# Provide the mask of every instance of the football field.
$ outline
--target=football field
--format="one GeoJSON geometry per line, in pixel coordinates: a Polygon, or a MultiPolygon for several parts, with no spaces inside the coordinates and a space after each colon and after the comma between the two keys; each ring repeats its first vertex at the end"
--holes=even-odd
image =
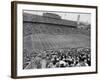
{"type": "Polygon", "coordinates": [[[78,47],[90,47],[90,37],[82,34],[70,34],[66,35],[62,34],[64,35],[60,35],[56,34],[58,35],[44,34],[34,34],[36,35],[32,35],[32,44],[33,50],[40,50],[53,49],[64,48],[68,48],[68,47],[72,48],[75,47],[73,48],[78,47]]]}

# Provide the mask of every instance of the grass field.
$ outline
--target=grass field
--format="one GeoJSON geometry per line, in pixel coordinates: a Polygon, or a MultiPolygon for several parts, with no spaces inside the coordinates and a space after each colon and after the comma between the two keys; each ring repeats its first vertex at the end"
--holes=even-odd
{"type": "Polygon", "coordinates": [[[89,36],[84,35],[80,34],[75,34],[61,35],[57,35],[43,34],[34,34],[36,35],[31,35],[33,36],[32,41],[32,45],[34,50],[38,50],[36,49],[40,50],[53,49],[61,48],[65,48],[70,47],[70,48],[77,47],[90,47],[90,40],[89,36]]]}

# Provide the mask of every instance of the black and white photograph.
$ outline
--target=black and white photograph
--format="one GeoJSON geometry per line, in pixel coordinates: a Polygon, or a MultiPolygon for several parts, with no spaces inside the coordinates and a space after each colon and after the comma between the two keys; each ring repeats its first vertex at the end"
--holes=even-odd
{"type": "Polygon", "coordinates": [[[12,57],[11,55],[12,61],[12,77],[15,78],[39,77],[54,76],[72,75],[87,74],[97,73],[97,6],[72,5],[68,4],[58,4],[46,3],[26,2],[20,2],[14,1],[16,2],[12,2],[12,53],[12,57]]]}
{"type": "Polygon", "coordinates": [[[76,67],[84,67],[91,66],[91,27],[91,14],[89,13],[85,13],[61,12],[43,11],[33,11],[23,10],[23,69],[33,69],[52,68],[57,68],[76,67]]]}

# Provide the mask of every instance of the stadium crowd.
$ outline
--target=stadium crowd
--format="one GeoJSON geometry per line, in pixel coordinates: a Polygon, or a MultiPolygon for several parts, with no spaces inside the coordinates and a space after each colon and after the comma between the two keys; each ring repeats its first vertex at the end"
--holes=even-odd
{"type": "Polygon", "coordinates": [[[91,66],[91,52],[90,48],[68,48],[66,49],[62,49],[52,50],[48,50],[42,51],[39,53],[35,52],[30,55],[30,57],[29,61],[31,62],[31,67],[29,68],[37,68],[35,69],[44,68],[54,68],[69,67],[76,67],[87,66],[91,66]]]}

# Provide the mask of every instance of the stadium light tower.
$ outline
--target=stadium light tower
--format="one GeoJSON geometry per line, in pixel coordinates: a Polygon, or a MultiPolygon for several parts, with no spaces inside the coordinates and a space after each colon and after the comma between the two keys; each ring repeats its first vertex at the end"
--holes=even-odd
{"type": "Polygon", "coordinates": [[[77,27],[79,27],[80,21],[80,15],[78,15],[77,20],[77,27]]]}

